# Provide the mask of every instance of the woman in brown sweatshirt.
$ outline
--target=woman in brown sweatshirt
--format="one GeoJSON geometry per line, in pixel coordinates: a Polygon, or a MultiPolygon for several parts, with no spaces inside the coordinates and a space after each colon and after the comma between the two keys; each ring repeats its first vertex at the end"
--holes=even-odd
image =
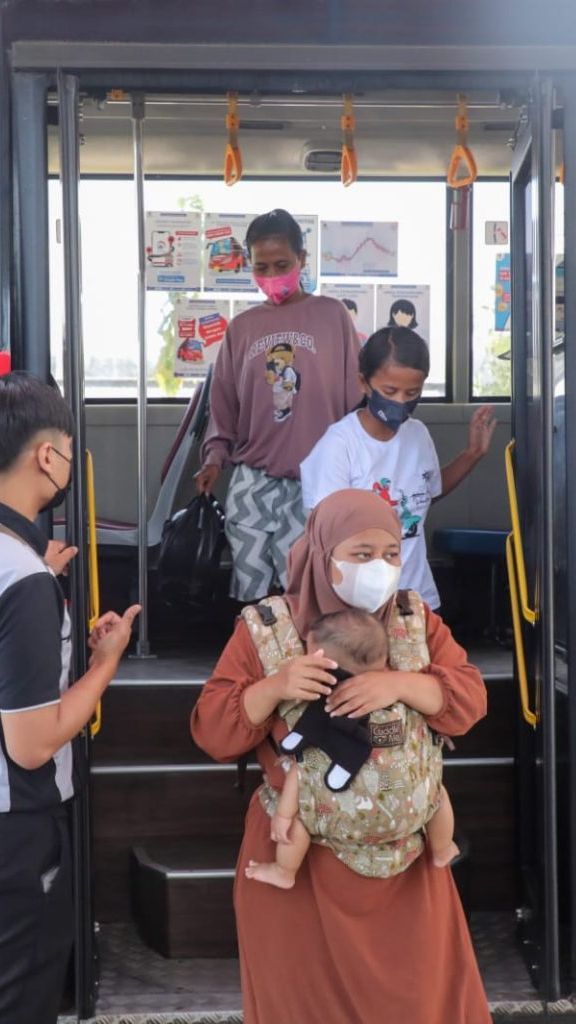
{"type": "Polygon", "coordinates": [[[286,585],[285,567],[288,550],[304,528],[305,516],[302,504],[299,466],[328,427],[354,408],[361,398],[357,372],[359,341],[346,309],[336,299],[304,293],[299,278],[306,258],[301,230],[294,218],[284,210],[274,210],[253,220],[245,237],[256,282],[268,297],[266,301],[232,319],[216,363],[210,396],[211,416],[203,451],[203,465],[197,477],[199,491],[210,491],[224,465],[234,466],[226,501],[226,530],[233,557],[231,596],[244,603],[264,597],[277,587],[286,585]]]}

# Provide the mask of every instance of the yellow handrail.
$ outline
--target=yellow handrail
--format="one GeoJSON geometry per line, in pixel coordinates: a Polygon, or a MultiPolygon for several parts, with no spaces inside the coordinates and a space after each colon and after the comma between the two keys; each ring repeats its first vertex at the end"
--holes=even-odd
{"type": "Polygon", "coordinates": [[[506,558],[509,582],[515,650],[521,703],[523,716],[526,722],[533,727],[537,726],[538,719],[537,715],[529,706],[528,684],[522,632],[522,625],[519,607],[519,603],[515,557],[514,535],[512,530],[508,535],[506,541],[506,558]]]}
{"type": "Polygon", "coordinates": [[[93,459],[90,451],[86,450],[87,511],[88,515],[88,561],[89,593],[89,617],[88,626],[91,631],[95,624],[100,615],[100,602],[99,579],[96,531],[96,515],[93,459]]]}
{"type": "Polygon", "coordinates": [[[515,564],[522,615],[527,622],[533,625],[538,619],[538,610],[530,607],[528,603],[528,590],[520,521],[512,455],[516,441],[512,439],[507,446],[505,452],[505,462],[508,493],[512,525],[512,542],[514,546],[515,564]]]}
{"type": "MultiPolygon", "coordinates": [[[[96,530],[96,513],[94,475],[93,459],[90,451],[86,449],[86,481],[88,536],[88,565],[89,599],[88,626],[90,632],[100,616],[100,598],[99,577],[96,530]]],[[[100,732],[102,722],[101,701],[99,701],[96,708],[93,719],[90,724],[90,733],[93,738],[100,732]]]]}

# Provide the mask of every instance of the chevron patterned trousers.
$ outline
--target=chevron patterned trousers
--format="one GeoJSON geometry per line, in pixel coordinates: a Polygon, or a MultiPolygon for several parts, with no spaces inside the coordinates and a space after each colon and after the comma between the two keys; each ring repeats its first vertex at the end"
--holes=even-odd
{"type": "Polygon", "coordinates": [[[290,547],[303,531],[306,517],[303,509],[300,482],[292,479],[270,477],[261,470],[238,464],[232,473],[226,500],[226,533],[234,562],[229,595],[238,601],[251,602],[267,596],[274,588],[286,586],[286,559],[290,547]]]}

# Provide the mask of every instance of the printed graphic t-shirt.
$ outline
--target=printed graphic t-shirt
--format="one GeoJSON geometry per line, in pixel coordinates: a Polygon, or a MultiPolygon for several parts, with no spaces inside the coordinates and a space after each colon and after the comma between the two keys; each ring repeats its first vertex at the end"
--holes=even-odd
{"type": "Polygon", "coordinates": [[[364,429],[355,411],[329,428],[301,466],[304,509],[312,509],[326,496],[338,490],[351,487],[373,491],[395,508],[402,526],[402,571],[399,587],[415,589],[433,609],[439,606],[439,597],[427,559],[424,524],[432,499],[442,493],[441,472],[435,447],[429,432],[423,423],[410,417],[390,441],[382,441],[372,438],[364,429]]]}
{"type": "Polygon", "coordinates": [[[263,470],[271,476],[298,479],[300,464],[328,427],[357,405],[361,397],[358,381],[359,342],[347,311],[341,303],[329,297],[309,295],[299,301],[278,306],[263,303],[240,314],[231,321],[215,366],[210,398],[211,415],[203,451],[203,462],[222,466],[229,462],[263,470]]]}

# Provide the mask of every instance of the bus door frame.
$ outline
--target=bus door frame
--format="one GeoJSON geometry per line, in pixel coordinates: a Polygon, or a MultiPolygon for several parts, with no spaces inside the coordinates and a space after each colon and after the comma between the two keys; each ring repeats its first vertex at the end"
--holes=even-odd
{"type": "MultiPolygon", "coordinates": [[[[86,471],[86,437],[81,293],[81,250],[79,208],[79,162],[80,142],[79,119],[79,81],[76,76],[57,71],[60,156],[60,176],[62,191],[62,238],[64,273],[64,386],[66,398],[73,412],[76,428],[73,453],[73,484],[66,509],[67,541],[78,547],[79,553],[70,566],[70,589],[73,644],[73,678],[79,679],[87,670],[88,568],[87,560],[88,542],[85,510],[87,502],[86,471]]],[[[76,1010],[79,1020],[93,1015],[95,999],[97,963],[94,914],[89,776],[91,760],[91,731],[87,726],[77,741],[77,755],[83,785],[73,803],[75,903],[76,939],[74,949],[76,1010]]]]}
{"type": "Polygon", "coordinates": [[[519,730],[519,847],[523,904],[518,913],[523,948],[532,978],[545,1001],[556,1001],[561,994],[558,883],[557,788],[554,616],[553,503],[553,348],[554,194],[553,125],[554,85],[551,78],[534,77],[526,126],[514,153],[511,175],[512,377],[512,419],[520,513],[530,598],[537,611],[537,623],[524,629],[529,678],[538,721],[534,731],[522,721],[519,730]]]}

